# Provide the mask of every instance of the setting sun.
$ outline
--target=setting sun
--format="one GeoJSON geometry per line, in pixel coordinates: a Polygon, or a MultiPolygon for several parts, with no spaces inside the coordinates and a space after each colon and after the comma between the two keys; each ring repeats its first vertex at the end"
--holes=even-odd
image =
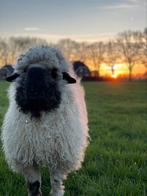
{"type": "Polygon", "coordinates": [[[117,77],[117,75],[112,75],[111,77],[114,79],[118,78],[117,77]]]}

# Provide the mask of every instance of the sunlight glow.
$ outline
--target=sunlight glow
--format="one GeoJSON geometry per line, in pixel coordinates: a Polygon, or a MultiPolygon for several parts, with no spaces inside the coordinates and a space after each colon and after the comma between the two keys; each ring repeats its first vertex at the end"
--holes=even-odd
{"type": "Polygon", "coordinates": [[[111,77],[114,79],[118,78],[117,77],[117,75],[113,74],[111,77]]]}

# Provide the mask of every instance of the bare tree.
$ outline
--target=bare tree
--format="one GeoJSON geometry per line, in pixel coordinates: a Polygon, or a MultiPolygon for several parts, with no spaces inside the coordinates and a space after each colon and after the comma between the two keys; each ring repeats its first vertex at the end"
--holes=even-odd
{"type": "Polygon", "coordinates": [[[103,62],[104,58],[105,47],[103,42],[97,42],[95,43],[94,43],[88,46],[88,53],[89,57],[92,62],[94,66],[95,70],[97,70],[98,74],[99,77],[100,75],[100,69],[103,62]]]}
{"type": "Polygon", "coordinates": [[[1,38],[0,41],[0,63],[1,65],[10,64],[15,64],[17,56],[24,51],[29,48],[33,46],[34,46],[42,44],[47,44],[47,42],[45,40],[37,38],[21,37],[11,37],[7,40],[1,38]]]}
{"type": "Polygon", "coordinates": [[[22,37],[10,37],[9,42],[8,40],[9,52],[9,59],[10,59],[9,61],[13,64],[15,64],[16,58],[19,54],[23,52],[27,49],[34,46],[42,44],[47,44],[47,42],[43,39],[38,38],[22,37]]]}
{"type": "Polygon", "coordinates": [[[120,33],[117,38],[117,42],[119,46],[119,49],[122,55],[123,60],[126,64],[129,72],[129,79],[131,82],[132,78],[132,72],[135,65],[138,60],[139,56],[139,52],[141,45],[140,40],[140,36],[141,36],[140,32],[126,31],[121,33],[120,33]]]}
{"type": "Polygon", "coordinates": [[[63,39],[59,41],[56,46],[63,52],[66,58],[70,61],[71,61],[75,60],[76,52],[77,42],[74,41],[70,39],[63,39]]]}
{"type": "Polygon", "coordinates": [[[2,66],[7,64],[8,62],[8,46],[7,42],[2,39],[0,39],[0,65],[2,66]]]}
{"type": "Polygon", "coordinates": [[[111,69],[112,76],[116,75],[115,74],[115,65],[119,56],[118,51],[118,46],[116,42],[115,44],[115,42],[111,40],[111,41],[108,42],[105,47],[106,47],[105,52],[105,57],[104,61],[111,69]]]}
{"type": "Polygon", "coordinates": [[[143,33],[142,34],[142,43],[141,41],[142,47],[140,51],[141,53],[140,57],[142,57],[140,59],[142,64],[147,68],[147,28],[145,28],[143,33]]]}
{"type": "MultiPolygon", "coordinates": [[[[142,64],[147,68],[147,28],[145,28],[144,32],[134,31],[126,31],[121,33],[116,37],[116,41],[110,41],[105,44],[102,42],[97,42],[90,44],[84,42],[80,43],[69,39],[64,39],[59,41],[56,46],[61,49],[65,56],[69,61],[81,61],[86,64],[91,63],[100,77],[101,67],[104,63],[111,67],[112,75],[115,75],[115,64],[120,62],[125,63],[128,69],[129,73],[129,80],[133,79],[132,78],[132,72],[134,67],[137,63],[142,64]]],[[[30,47],[42,44],[48,44],[45,40],[37,38],[21,37],[12,37],[7,40],[0,38],[0,65],[9,64],[15,64],[17,56],[24,51],[30,47]]]]}
{"type": "Polygon", "coordinates": [[[88,58],[88,44],[84,42],[80,43],[77,43],[75,50],[76,54],[76,57],[79,62],[79,60],[86,64],[86,62],[88,58]]]}

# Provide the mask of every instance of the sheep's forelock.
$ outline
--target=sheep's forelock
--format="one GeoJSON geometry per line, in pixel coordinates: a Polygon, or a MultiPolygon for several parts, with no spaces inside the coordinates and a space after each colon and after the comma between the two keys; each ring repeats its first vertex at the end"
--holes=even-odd
{"type": "Polygon", "coordinates": [[[37,47],[31,48],[25,53],[21,55],[20,56],[17,61],[17,63],[15,67],[16,72],[20,73],[28,66],[32,64],[40,63],[44,63],[48,65],[49,68],[53,68],[52,67],[60,69],[62,71],[66,71],[67,69],[68,64],[66,62],[61,52],[57,49],[47,46],[39,46],[37,47]]]}

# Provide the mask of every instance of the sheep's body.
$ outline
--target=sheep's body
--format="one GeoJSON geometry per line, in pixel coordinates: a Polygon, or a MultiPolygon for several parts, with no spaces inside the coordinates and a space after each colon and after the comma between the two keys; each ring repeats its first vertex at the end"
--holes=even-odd
{"type": "Polygon", "coordinates": [[[19,163],[23,164],[25,166],[32,165],[34,161],[39,165],[48,165],[55,168],[58,163],[65,163],[65,167],[68,167],[70,170],[79,168],[81,161],[83,161],[83,151],[87,144],[87,126],[86,111],[83,98],[83,89],[79,85],[73,86],[68,86],[66,90],[62,93],[62,102],[58,110],[48,113],[44,113],[39,121],[32,119],[26,114],[22,113],[18,108],[14,100],[15,92],[14,84],[13,83],[9,90],[10,106],[7,113],[5,117],[3,129],[3,139],[5,155],[8,162],[13,169],[17,170],[16,164],[19,163]]]}
{"type": "MultiPolygon", "coordinates": [[[[31,118],[31,115],[25,114],[21,111],[19,109],[16,103],[15,96],[16,87],[17,83],[12,83],[9,89],[9,98],[10,104],[4,120],[3,127],[2,136],[3,146],[7,162],[13,170],[20,172],[24,171],[26,169],[24,168],[33,167],[34,162],[38,166],[48,166],[50,170],[55,172],[57,170],[61,172],[57,172],[65,176],[62,179],[71,171],[79,169],[83,160],[84,156],[84,152],[86,148],[88,143],[87,138],[88,140],[87,113],[84,98],[84,92],[79,81],[73,85],[66,85],[66,87],[62,89],[62,100],[60,106],[56,109],[50,112],[43,112],[39,120],[31,118]]],[[[53,193],[53,195],[61,195],[63,194],[62,190],[56,193],[53,193]]],[[[66,65],[68,71],[73,70],[66,65]]]]}

